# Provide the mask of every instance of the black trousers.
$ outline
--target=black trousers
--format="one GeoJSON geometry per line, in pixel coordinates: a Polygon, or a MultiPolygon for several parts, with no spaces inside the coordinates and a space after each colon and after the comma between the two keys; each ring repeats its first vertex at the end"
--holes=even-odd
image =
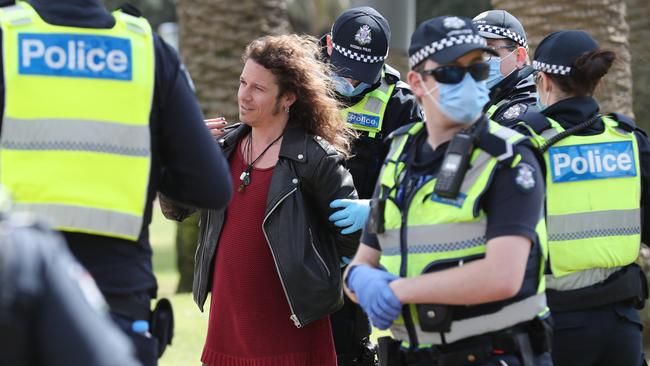
{"type": "Polygon", "coordinates": [[[617,303],[590,309],[577,311],[557,312],[552,313],[554,322],[553,349],[552,355],[555,366],[638,366],[645,365],[642,342],[642,330],[643,326],[638,312],[631,304],[617,303]]]}
{"type": "MultiPolygon", "coordinates": [[[[119,312],[111,311],[110,313],[111,317],[115,323],[128,337],[131,341],[136,352],[136,356],[143,366],[157,366],[158,362],[158,339],[148,334],[148,335],[137,333],[132,330],[133,318],[135,317],[126,315],[127,312],[119,312]]],[[[131,296],[138,301],[136,302],[141,303],[147,313],[151,297],[148,293],[138,293],[131,296]]],[[[144,318],[144,316],[139,317],[144,318]]]]}
{"type": "MultiPolygon", "coordinates": [[[[368,318],[359,305],[355,303],[346,296],[344,296],[344,306],[338,311],[330,316],[334,341],[337,355],[340,356],[358,356],[362,351],[362,340],[370,335],[371,329],[368,318]]],[[[345,366],[340,361],[338,366],[345,366]]],[[[341,361],[347,357],[339,357],[341,361]]]]}

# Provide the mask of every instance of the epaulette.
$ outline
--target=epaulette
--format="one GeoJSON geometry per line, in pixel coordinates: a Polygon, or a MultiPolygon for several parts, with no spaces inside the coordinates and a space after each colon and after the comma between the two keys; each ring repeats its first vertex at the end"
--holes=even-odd
{"type": "Polygon", "coordinates": [[[519,119],[527,124],[535,133],[540,134],[547,129],[551,128],[551,123],[547,120],[546,116],[541,113],[534,111],[527,111],[526,113],[519,117],[519,119]]]}
{"type": "Polygon", "coordinates": [[[129,3],[123,3],[118,9],[124,13],[127,14],[131,15],[135,17],[142,17],[142,12],[135,6],[129,3]]]}
{"type": "Polygon", "coordinates": [[[610,113],[608,116],[612,118],[618,122],[620,127],[626,131],[629,132],[633,132],[637,129],[635,121],[629,116],[623,114],[617,113],[610,113]]]}
{"type": "Polygon", "coordinates": [[[385,63],[384,68],[385,78],[389,84],[394,84],[400,81],[401,75],[399,71],[391,66],[385,63]]]}
{"type": "Polygon", "coordinates": [[[408,133],[411,128],[416,124],[422,122],[413,122],[400,127],[401,128],[396,129],[390,133],[387,137],[388,141],[389,140],[397,136],[403,135],[408,133]]]}
{"type": "Polygon", "coordinates": [[[316,135],[315,134],[312,138],[324,151],[329,153],[330,152],[334,150],[331,144],[324,138],[320,136],[316,135]]]}

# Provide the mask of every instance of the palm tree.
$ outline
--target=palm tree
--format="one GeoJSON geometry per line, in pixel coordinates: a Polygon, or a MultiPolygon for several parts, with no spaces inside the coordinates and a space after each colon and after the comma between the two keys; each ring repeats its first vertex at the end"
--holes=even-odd
{"type": "Polygon", "coordinates": [[[650,39],[650,2],[646,0],[627,0],[627,20],[630,27],[630,35],[629,40],[632,63],[631,63],[633,79],[634,103],[634,110],[637,124],[644,128],[646,131],[650,130],[650,95],[650,47],[647,40],[650,39]]]}
{"type": "MultiPolygon", "coordinates": [[[[507,10],[519,19],[525,28],[532,51],[547,34],[564,29],[582,29],[588,32],[599,42],[600,46],[616,52],[619,58],[618,62],[603,80],[603,84],[596,93],[596,97],[599,101],[603,112],[608,113],[614,111],[633,116],[632,101],[632,79],[630,63],[630,55],[628,42],[629,28],[625,18],[627,7],[625,1],[619,0],[491,0],[494,8],[507,10]]],[[[648,0],[639,0],[636,2],[645,4],[648,0]]]]}

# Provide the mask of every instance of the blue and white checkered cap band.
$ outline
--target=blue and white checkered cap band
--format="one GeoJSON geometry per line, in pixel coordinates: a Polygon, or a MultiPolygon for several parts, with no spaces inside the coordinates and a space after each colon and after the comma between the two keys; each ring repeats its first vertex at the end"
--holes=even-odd
{"type": "Polygon", "coordinates": [[[475,34],[471,35],[462,35],[449,37],[433,42],[429,45],[425,46],[415,53],[409,58],[409,65],[411,68],[436,53],[450,47],[462,44],[476,44],[483,47],[487,46],[485,39],[479,35],[475,34]]]}
{"type": "Polygon", "coordinates": [[[374,56],[361,54],[355,51],[346,48],[342,46],[332,42],[333,48],[346,57],[356,61],[360,61],[366,63],[376,63],[383,62],[387,56],[374,56]]]}
{"type": "Polygon", "coordinates": [[[493,34],[505,37],[517,43],[522,46],[528,51],[528,44],[526,40],[522,36],[515,32],[510,29],[487,24],[476,24],[477,28],[479,31],[493,34]]]}
{"type": "Polygon", "coordinates": [[[567,75],[571,72],[571,68],[572,67],[568,66],[549,64],[545,63],[534,60],[533,63],[533,68],[538,71],[540,71],[551,74],[567,75]]]}

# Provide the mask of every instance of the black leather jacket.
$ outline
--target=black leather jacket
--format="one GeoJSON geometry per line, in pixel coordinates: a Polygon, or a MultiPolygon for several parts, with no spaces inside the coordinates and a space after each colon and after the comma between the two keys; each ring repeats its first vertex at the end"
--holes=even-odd
{"type": "MultiPolygon", "coordinates": [[[[292,313],[291,319],[297,327],[301,327],[339,309],[343,304],[340,267],[340,256],[353,256],[358,246],[360,233],[344,235],[328,220],[328,216],[335,211],[328,206],[331,201],[338,198],[357,198],[351,175],[345,168],[341,156],[321,137],[307,134],[300,124],[290,122],[286,129],[269,189],[263,227],[263,231],[269,245],[292,313]]],[[[202,311],[211,286],[215,255],[227,209],[202,211],[201,218],[199,244],[196,252],[193,290],[194,300],[202,311]]],[[[241,124],[230,128],[219,141],[225,156],[229,157],[239,142],[250,131],[250,127],[241,124]]],[[[181,221],[192,211],[173,204],[163,197],[161,202],[165,216],[181,221]]]]}

